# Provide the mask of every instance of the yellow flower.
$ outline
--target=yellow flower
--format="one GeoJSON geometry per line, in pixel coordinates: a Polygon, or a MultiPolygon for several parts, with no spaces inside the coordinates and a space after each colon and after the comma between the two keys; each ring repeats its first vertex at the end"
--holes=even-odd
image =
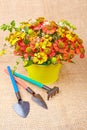
{"type": "Polygon", "coordinates": [[[33,62],[36,63],[41,64],[47,61],[47,55],[43,52],[38,52],[40,53],[35,53],[34,55],[33,62]]]}
{"type": "Polygon", "coordinates": [[[65,32],[65,30],[61,27],[60,26],[57,30],[58,36],[59,34],[62,38],[64,36],[65,32]]]}
{"type": "Polygon", "coordinates": [[[30,27],[32,25],[28,22],[22,22],[19,24],[21,24],[20,28],[22,29],[27,26],[28,27],[30,27]]]}
{"type": "Polygon", "coordinates": [[[73,40],[71,39],[73,38],[71,34],[66,34],[66,36],[69,40],[73,40]]]}
{"type": "Polygon", "coordinates": [[[7,39],[10,43],[11,45],[15,45],[16,42],[21,39],[24,39],[25,35],[25,33],[21,32],[14,32],[16,33],[12,33],[10,34],[8,39],[7,39]]]}
{"type": "Polygon", "coordinates": [[[40,43],[42,48],[45,49],[48,47],[51,47],[52,45],[52,43],[48,41],[44,40],[45,41],[40,43]]]}
{"type": "Polygon", "coordinates": [[[4,55],[6,52],[6,50],[4,49],[0,51],[0,56],[4,55]]]}
{"type": "Polygon", "coordinates": [[[51,41],[50,43],[49,41],[47,44],[47,47],[51,47],[52,45],[51,41]]]}

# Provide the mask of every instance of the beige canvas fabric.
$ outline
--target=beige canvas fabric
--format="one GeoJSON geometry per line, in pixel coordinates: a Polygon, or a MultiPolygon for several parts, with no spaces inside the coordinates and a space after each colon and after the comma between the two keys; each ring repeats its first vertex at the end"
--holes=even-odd
{"type": "MultiPolygon", "coordinates": [[[[73,23],[77,28],[77,32],[84,41],[84,44],[86,52],[86,57],[82,60],[78,57],[75,58],[75,60],[76,64],[65,64],[62,68],[59,78],[59,80],[54,83],[48,86],[51,86],[49,87],[58,86],[60,89],[60,93],[48,101],[47,100],[47,96],[46,92],[39,88],[35,86],[28,83],[26,84],[28,85],[38,93],[42,95],[46,102],[48,106],[48,110],[46,110],[42,108],[36,104],[31,100],[31,95],[29,94],[20,87],[21,97],[22,95],[23,100],[29,101],[30,103],[30,112],[27,118],[24,119],[20,117],[16,114],[12,108],[12,105],[17,102],[17,100],[14,93],[11,82],[8,76],[4,73],[4,69],[9,64],[12,68],[15,64],[15,62],[17,58],[12,54],[8,54],[2,57],[0,57],[0,130],[87,130],[87,0],[8,0],[0,0],[0,25],[3,23],[8,23],[13,19],[17,21],[17,24],[18,22],[27,20],[31,18],[36,18],[39,16],[43,16],[47,18],[48,19],[52,19],[57,21],[63,19],[65,19],[73,23]]],[[[4,36],[6,36],[7,32],[5,33],[1,31],[0,32],[0,49],[4,40],[4,36]]],[[[21,63],[18,68],[18,72],[23,73],[21,74],[27,75],[27,73],[24,69],[21,61],[21,63]]]]}

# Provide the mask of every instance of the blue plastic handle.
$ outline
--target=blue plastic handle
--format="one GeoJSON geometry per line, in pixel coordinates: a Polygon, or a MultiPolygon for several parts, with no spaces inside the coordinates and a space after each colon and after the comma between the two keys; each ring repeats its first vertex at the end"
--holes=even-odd
{"type": "Polygon", "coordinates": [[[28,77],[18,73],[14,72],[14,75],[20,78],[33,84],[41,88],[43,87],[43,84],[32,79],[28,77]]]}
{"type": "Polygon", "coordinates": [[[7,65],[7,69],[9,73],[11,81],[12,81],[12,83],[14,90],[16,93],[19,92],[18,87],[14,78],[12,72],[9,65],[8,67],[7,65]]]}

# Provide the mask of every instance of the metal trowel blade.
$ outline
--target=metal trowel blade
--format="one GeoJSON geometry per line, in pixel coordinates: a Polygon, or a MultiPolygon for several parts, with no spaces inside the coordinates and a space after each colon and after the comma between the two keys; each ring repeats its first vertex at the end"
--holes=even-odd
{"type": "Polygon", "coordinates": [[[14,104],[13,108],[18,115],[24,118],[27,116],[30,110],[30,106],[29,102],[25,101],[19,101],[18,103],[14,104]]]}
{"type": "Polygon", "coordinates": [[[34,94],[36,95],[32,96],[32,100],[38,104],[39,105],[46,109],[48,109],[47,105],[43,99],[40,95],[41,94],[34,94]]]}

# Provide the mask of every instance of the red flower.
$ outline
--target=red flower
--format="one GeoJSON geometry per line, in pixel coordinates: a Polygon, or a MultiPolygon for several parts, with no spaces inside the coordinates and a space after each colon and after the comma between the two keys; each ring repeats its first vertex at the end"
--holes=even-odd
{"type": "Polygon", "coordinates": [[[54,34],[56,31],[56,27],[54,26],[55,27],[48,25],[46,25],[42,27],[43,32],[47,34],[54,34]]]}
{"type": "Polygon", "coordinates": [[[42,23],[38,24],[38,25],[33,27],[34,30],[40,30],[42,26],[42,23]]]}
{"type": "Polygon", "coordinates": [[[84,54],[80,54],[80,58],[84,58],[86,56],[84,54]]]}

